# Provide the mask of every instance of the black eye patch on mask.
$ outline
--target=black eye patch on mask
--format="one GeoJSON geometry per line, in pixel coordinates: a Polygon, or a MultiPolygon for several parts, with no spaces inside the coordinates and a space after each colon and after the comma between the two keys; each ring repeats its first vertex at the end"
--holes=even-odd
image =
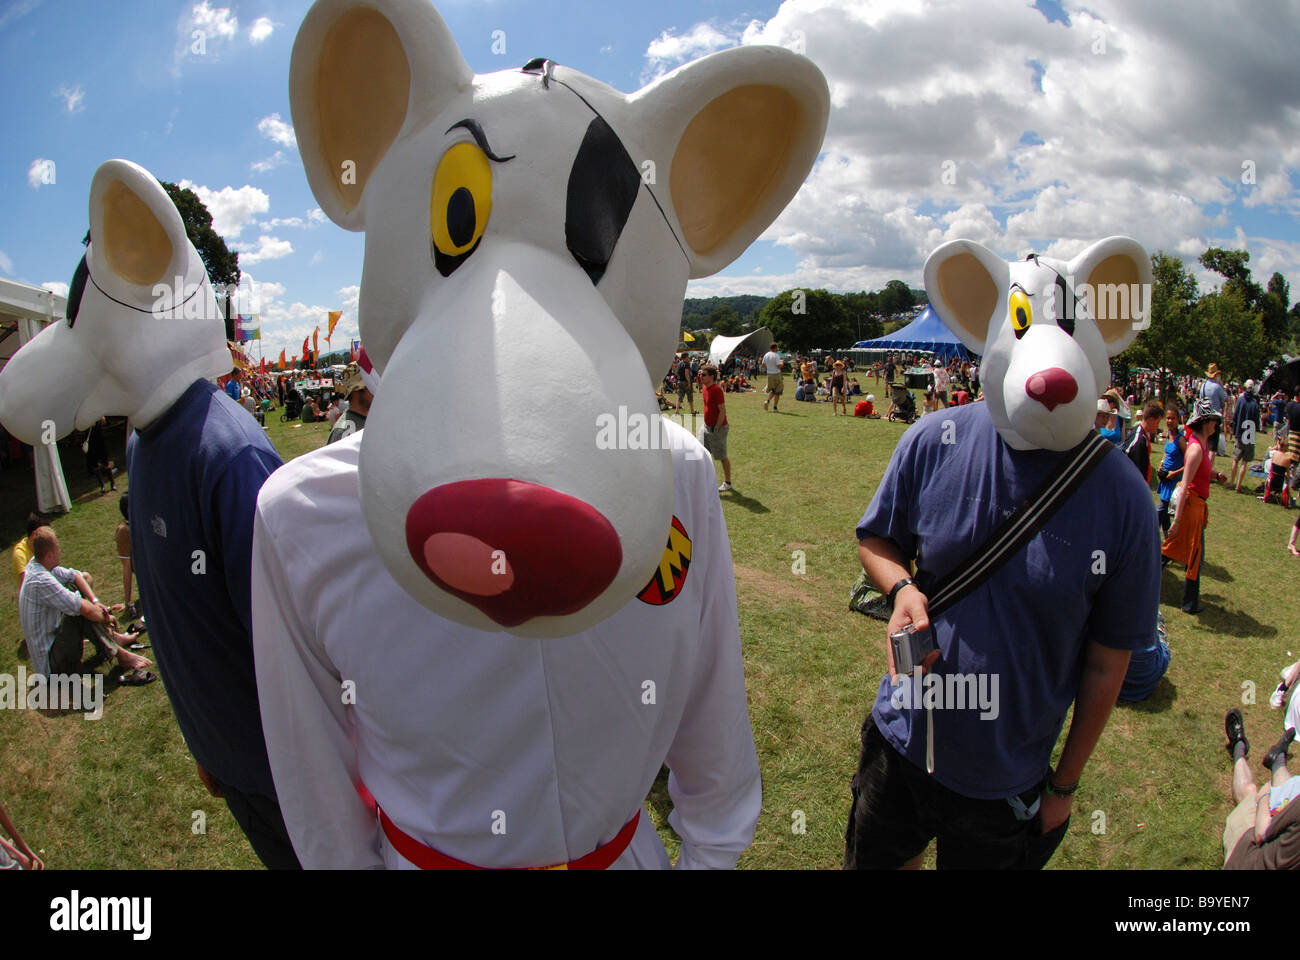
{"type": "Polygon", "coordinates": [[[597,116],[589,125],[571,171],[568,185],[565,232],[568,249],[596,285],[603,276],[635,202],[641,183],[640,172],[616,134],[603,118],[597,116]]]}
{"type": "Polygon", "coordinates": [[[83,255],[76,268],[69,289],[67,301],[66,314],[69,327],[74,326],[89,275],[85,256],[83,255]]]}

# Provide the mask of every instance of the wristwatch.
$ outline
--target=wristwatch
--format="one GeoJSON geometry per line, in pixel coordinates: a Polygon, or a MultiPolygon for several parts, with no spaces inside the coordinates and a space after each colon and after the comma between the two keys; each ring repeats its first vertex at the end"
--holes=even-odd
{"type": "Polygon", "coordinates": [[[1056,797],[1072,797],[1078,789],[1079,783],[1077,782],[1067,787],[1062,787],[1056,784],[1055,779],[1055,771],[1050,769],[1045,779],[1044,790],[1048,795],[1056,797]]]}
{"type": "Polygon", "coordinates": [[[887,597],[887,601],[891,611],[894,606],[896,596],[901,589],[908,585],[915,585],[915,581],[911,577],[906,577],[901,579],[893,585],[887,597]]]}

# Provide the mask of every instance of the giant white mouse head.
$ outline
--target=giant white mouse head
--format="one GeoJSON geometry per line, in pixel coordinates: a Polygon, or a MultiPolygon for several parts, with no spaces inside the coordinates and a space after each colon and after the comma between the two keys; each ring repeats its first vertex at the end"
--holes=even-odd
{"type": "Polygon", "coordinates": [[[49,326],[16,353],[0,374],[0,422],[24,442],[35,444],[52,439],[46,425],[53,423],[55,437],[88,427],[104,415],[130,416],[137,426],[147,426],[172,405],[196,379],[228,373],[232,364],[224,337],[224,326],[203,262],[190,241],[173,201],[149,172],[129,161],[117,159],[102,163],[92,179],[89,204],[90,242],[74,273],[68,296],[67,319],[49,326]]]}
{"type": "Polygon", "coordinates": [[[437,12],[425,0],[319,0],[308,13],[295,41],[290,78],[291,107],[302,159],[318,204],[339,226],[367,233],[358,320],[367,353],[384,380],[362,436],[359,475],[363,514],[383,564],[408,593],[438,614],[474,627],[540,637],[566,636],[600,621],[634,599],[662,560],[673,519],[673,473],[652,384],[675,349],[686,282],[726,267],[766,228],[796,193],[820,150],[830,100],[824,79],[813,63],[782,48],[754,47],[727,51],[683,67],[631,96],[540,58],[516,69],[475,77],[437,12]],[[653,430],[655,449],[602,449],[598,423],[621,412],[653,430]]]}
{"type": "Polygon", "coordinates": [[[1110,382],[1108,359],[1126,348],[1142,327],[1149,306],[1152,275],[1149,256],[1134,239],[1112,236],[1094,244],[1068,262],[1039,257],[1008,263],[979,243],[961,239],[941,245],[929,257],[923,271],[931,306],[953,333],[971,350],[982,355],[981,380],[992,421],[1005,441],[1015,449],[1069,450],[1083,440],[1094,424],[1097,398],[1110,382]]]}

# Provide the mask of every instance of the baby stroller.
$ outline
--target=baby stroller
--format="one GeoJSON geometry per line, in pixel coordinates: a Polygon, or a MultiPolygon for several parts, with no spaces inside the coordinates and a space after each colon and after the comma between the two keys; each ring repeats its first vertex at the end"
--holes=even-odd
{"type": "Polygon", "coordinates": [[[291,422],[300,418],[302,407],[302,401],[296,394],[286,398],[285,404],[280,418],[281,422],[291,422]]]}
{"type": "Polygon", "coordinates": [[[893,406],[888,415],[889,421],[899,421],[910,424],[916,419],[916,408],[914,399],[905,385],[890,383],[891,397],[893,406]]]}

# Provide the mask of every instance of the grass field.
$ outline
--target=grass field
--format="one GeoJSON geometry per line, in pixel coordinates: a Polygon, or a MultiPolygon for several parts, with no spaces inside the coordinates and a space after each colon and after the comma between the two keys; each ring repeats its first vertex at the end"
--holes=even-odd
{"type": "MultiPolygon", "coordinates": [[[[735,492],[723,496],[736,573],[751,715],[764,784],[764,806],[753,845],[740,860],[742,868],[838,868],[860,725],[885,666],[883,625],[847,611],[848,591],[859,569],[853,530],[877,486],[903,425],[832,417],[828,405],[796,403],[788,391],[779,416],[763,412],[761,393],[728,396],[735,492]],[[800,812],[807,832],[792,830],[800,812]]],[[[1052,864],[1056,868],[1218,868],[1224,817],[1231,808],[1222,719],[1226,708],[1241,705],[1256,761],[1281,732],[1281,715],[1266,706],[1281,667],[1295,659],[1297,606],[1291,592],[1297,566],[1283,551],[1294,513],[1254,500],[1255,479],[1240,495],[1214,487],[1202,585],[1206,613],[1192,618],[1178,611],[1182,573],[1165,571],[1162,602],[1174,657],[1168,674],[1147,703],[1117,707],[1082,780],[1069,833],[1052,864]],[[1242,704],[1253,683],[1256,702],[1242,704]]],[[[211,799],[200,785],[160,684],[119,690],[109,683],[103,720],[0,711],[0,800],[51,868],[242,868],[259,866],[222,802],[211,799]],[[195,832],[197,810],[206,817],[206,833],[195,832]]],[[[121,600],[121,577],[111,535],[119,517],[115,495],[99,497],[97,486],[83,476],[80,451],[71,443],[64,450],[65,469],[77,503],[71,514],[55,521],[67,562],[93,572],[107,601],[121,600]]],[[[0,535],[12,545],[35,498],[26,469],[0,474],[0,535]]],[[[0,592],[0,673],[16,673],[21,635],[12,578],[0,592]]],[[[291,426],[272,420],[269,435],[286,461],[324,443],[324,425],[291,426]]],[[[651,814],[676,853],[665,822],[669,806],[662,776],[650,798],[651,814]]],[[[120,426],[108,439],[121,448],[120,426]]]]}

